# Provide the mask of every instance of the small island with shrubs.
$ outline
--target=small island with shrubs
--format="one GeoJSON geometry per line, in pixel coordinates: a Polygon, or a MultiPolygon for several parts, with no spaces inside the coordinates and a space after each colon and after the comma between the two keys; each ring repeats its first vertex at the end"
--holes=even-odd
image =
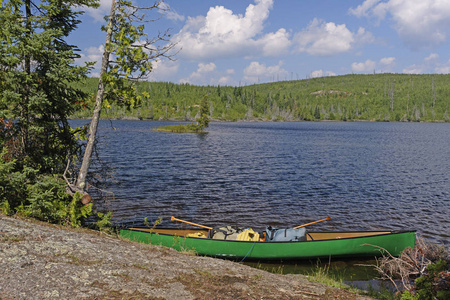
{"type": "Polygon", "coordinates": [[[200,117],[196,120],[197,124],[192,123],[188,124],[183,124],[164,126],[159,127],[154,130],[158,131],[170,132],[179,133],[208,133],[204,129],[208,127],[210,122],[209,115],[209,108],[207,96],[205,96],[202,101],[200,107],[200,117]]]}
{"type": "Polygon", "coordinates": [[[206,133],[208,132],[204,131],[203,127],[198,124],[192,123],[190,124],[181,124],[165,126],[159,127],[153,130],[160,131],[168,132],[181,133],[206,133]]]}

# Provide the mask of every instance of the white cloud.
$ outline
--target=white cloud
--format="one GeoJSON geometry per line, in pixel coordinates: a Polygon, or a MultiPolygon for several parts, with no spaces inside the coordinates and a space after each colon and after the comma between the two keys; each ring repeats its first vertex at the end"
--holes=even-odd
{"type": "Polygon", "coordinates": [[[424,70],[423,66],[419,66],[415,64],[413,65],[403,69],[402,72],[408,74],[420,74],[424,72],[424,70]]]}
{"type": "Polygon", "coordinates": [[[362,73],[374,72],[375,70],[376,64],[374,61],[370,60],[366,60],[365,62],[355,63],[357,62],[352,63],[351,67],[353,72],[362,73]]]}
{"type": "Polygon", "coordinates": [[[395,63],[395,57],[386,57],[381,59],[380,60],[380,64],[387,66],[392,65],[395,63]]]}
{"type": "Polygon", "coordinates": [[[355,41],[359,44],[370,44],[375,42],[375,39],[372,33],[365,30],[365,28],[361,27],[360,27],[357,32],[354,36],[355,37],[355,41]]]}
{"type": "Polygon", "coordinates": [[[183,78],[178,81],[181,83],[187,83],[201,85],[236,85],[239,83],[231,76],[236,72],[232,69],[228,69],[224,72],[217,70],[217,66],[212,62],[210,63],[198,63],[196,71],[191,73],[188,77],[183,78]]]}
{"type": "Polygon", "coordinates": [[[414,64],[408,67],[403,69],[404,74],[405,73],[412,74],[435,73],[446,74],[450,73],[450,60],[444,63],[440,63],[439,59],[439,55],[435,53],[431,53],[428,57],[425,57],[422,63],[418,64],[414,64]]]}
{"type": "Polygon", "coordinates": [[[297,45],[297,51],[301,52],[305,52],[311,55],[318,56],[328,56],[347,52],[351,50],[356,42],[366,43],[374,41],[371,33],[365,32],[365,28],[360,28],[356,34],[352,33],[346,26],[345,24],[338,25],[332,22],[325,23],[324,21],[315,18],[304,31],[295,34],[294,39],[297,45]]]}
{"type": "Polygon", "coordinates": [[[427,72],[430,72],[430,70],[433,70],[433,72],[441,74],[446,74],[450,73],[450,60],[442,64],[439,61],[439,55],[436,53],[431,53],[429,56],[424,59],[424,63],[426,69],[427,67],[427,72]]]}
{"type": "Polygon", "coordinates": [[[90,47],[86,49],[87,57],[89,61],[92,61],[101,62],[102,57],[104,52],[104,45],[101,45],[97,47],[90,47]]]}
{"type": "Polygon", "coordinates": [[[197,66],[197,70],[193,72],[189,75],[189,77],[181,79],[180,82],[185,83],[200,84],[213,84],[214,78],[216,74],[213,72],[216,70],[216,66],[213,62],[205,64],[206,63],[199,63],[197,66]]]}
{"type": "Polygon", "coordinates": [[[289,35],[286,30],[282,28],[274,33],[263,34],[264,23],[269,16],[269,12],[273,5],[273,0],[255,0],[255,4],[251,4],[247,7],[244,15],[238,14],[234,14],[233,11],[222,6],[211,7],[205,16],[199,16],[194,18],[188,17],[185,26],[173,37],[172,42],[177,43],[181,50],[178,56],[196,61],[207,60],[218,58],[238,56],[240,57],[261,55],[266,56],[271,56],[276,54],[285,53],[290,44],[289,35]]]}
{"type": "Polygon", "coordinates": [[[327,76],[336,76],[336,73],[331,71],[328,71],[324,72],[321,68],[320,70],[316,70],[312,72],[309,74],[309,78],[315,78],[327,76]]]}
{"type": "Polygon", "coordinates": [[[337,74],[335,72],[331,71],[326,71],[326,76],[337,76],[337,74]]]}
{"type": "Polygon", "coordinates": [[[166,60],[157,60],[152,62],[152,70],[148,77],[149,81],[160,81],[171,80],[176,73],[178,72],[179,68],[179,62],[177,61],[173,61],[165,59],[166,60]]]}
{"type": "Polygon", "coordinates": [[[369,59],[364,62],[356,62],[352,63],[351,68],[353,72],[360,73],[371,73],[375,72],[380,73],[392,72],[396,64],[396,58],[394,57],[386,57],[382,58],[377,62],[374,61],[369,59]]]}
{"type": "Polygon", "coordinates": [[[436,73],[445,74],[449,74],[450,72],[450,60],[445,63],[445,64],[435,67],[435,71],[436,73]]]}
{"type": "Polygon", "coordinates": [[[181,78],[179,81],[180,84],[189,84],[190,82],[189,83],[189,78],[181,78]]]}
{"type": "Polygon", "coordinates": [[[354,15],[358,17],[367,17],[369,16],[368,11],[372,9],[374,6],[380,2],[380,0],[366,0],[360,5],[356,8],[355,9],[351,8],[349,9],[349,13],[354,15]]]}
{"type": "Polygon", "coordinates": [[[234,79],[230,76],[222,76],[222,78],[221,76],[217,82],[217,85],[225,86],[226,85],[236,85],[236,83],[234,79]]]}
{"type": "Polygon", "coordinates": [[[167,14],[166,15],[168,19],[176,21],[184,21],[185,19],[185,17],[184,16],[177,13],[173,11],[169,11],[165,13],[167,14]]]}
{"type": "Polygon", "coordinates": [[[376,72],[383,73],[393,72],[393,70],[396,64],[396,58],[394,57],[383,57],[385,58],[381,58],[379,62],[379,67],[377,68],[381,69],[376,72]]]}
{"type": "Polygon", "coordinates": [[[216,65],[214,63],[210,63],[206,64],[201,63],[199,64],[198,65],[198,73],[206,73],[214,71],[216,69],[216,65]]]}
{"type": "Polygon", "coordinates": [[[435,61],[439,59],[439,55],[435,53],[430,54],[427,58],[426,56],[425,61],[430,62],[435,61]]]}
{"type": "MultiPolygon", "coordinates": [[[[101,64],[102,56],[104,51],[104,47],[105,46],[101,45],[97,47],[90,47],[86,49],[85,49],[80,53],[80,57],[75,60],[76,65],[84,65],[84,63],[89,62],[95,62],[94,66],[93,66],[95,70],[99,70],[101,66],[101,64]]],[[[99,77],[98,73],[92,73],[91,75],[95,77],[99,77]]]]}
{"type": "Polygon", "coordinates": [[[159,6],[158,6],[160,9],[160,13],[166,16],[169,20],[178,21],[184,21],[185,19],[185,17],[184,16],[179,14],[171,8],[169,4],[165,2],[160,2],[159,6]]]}
{"type": "Polygon", "coordinates": [[[267,34],[257,41],[257,44],[261,46],[262,50],[262,55],[267,56],[278,56],[286,53],[292,42],[289,39],[289,33],[283,28],[274,33],[269,33],[267,34]]]}
{"type": "Polygon", "coordinates": [[[375,17],[380,21],[385,19],[389,14],[394,22],[394,27],[400,37],[406,45],[413,49],[427,48],[441,45],[447,41],[447,35],[450,31],[450,1],[426,0],[389,0],[385,1],[373,0],[367,0],[355,9],[350,9],[349,12],[354,15],[360,17],[375,17]]]}
{"type": "Polygon", "coordinates": [[[216,68],[216,65],[213,63],[203,64],[205,63],[200,63],[199,62],[197,71],[193,72],[190,76],[190,79],[193,80],[204,80],[205,74],[213,72],[216,68]]]}
{"type": "Polygon", "coordinates": [[[267,66],[264,64],[260,64],[259,62],[253,61],[244,69],[244,81],[249,84],[267,81],[273,81],[281,79],[279,78],[284,78],[288,75],[288,71],[282,68],[283,63],[281,60],[277,65],[271,66],[267,66]]]}
{"type": "Polygon", "coordinates": [[[83,8],[79,9],[85,11],[87,15],[91,16],[94,20],[96,22],[104,22],[104,18],[105,16],[110,14],[111,6],[111,0],[100,0],[99,3],[100,4],[99,8],[81,7],[83,8]]]}

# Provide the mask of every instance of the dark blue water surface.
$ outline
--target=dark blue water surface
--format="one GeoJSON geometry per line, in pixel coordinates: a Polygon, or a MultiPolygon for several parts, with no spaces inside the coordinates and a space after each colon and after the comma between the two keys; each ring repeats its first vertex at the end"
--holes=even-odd
{"type": "MultiPolygon", "coordinates": [[[[167,122],[125,121],[101,121],[100,132],[100,157],[115,168],[115,181],[107,187],[115,194],[110,204],[114,212],[114,222],[141,225],[146,217],[153,220],[161,216],[165,225],[170,226],[170,215],[210,226],[233,225],[263,229],[268,224],[286,228],[331,216],[331,220],[314,225],[309,229],[348,230],[416,229],[421,236],[450,246],[450,124],[423,123],[315,122],[287,123],[211,123],[208,134],[178,134],[153,131],[152,128],[173,123],[167,122]]],[[[88,121],[73,121],[78,125],[88,121]]]]}

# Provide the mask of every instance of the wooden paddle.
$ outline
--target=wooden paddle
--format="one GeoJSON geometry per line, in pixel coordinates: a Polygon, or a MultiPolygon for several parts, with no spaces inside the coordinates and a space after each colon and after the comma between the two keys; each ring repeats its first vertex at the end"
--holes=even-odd
{"type": "Polygon", "coordinates": [[[183,221],[185,220],[178,219],[173,216],[171,217],[171,221],[177,221],[181,222],[195,226],[201,227],[209,230],[211,230],[214,228],[206,226],[194,223],[187,221],[183,221]]]}
{"type": "Polygon", "coordinates": [[[328,216],[327,218],[316,221],[315,221],[305,224],[304,224],[293,228],[296,229],[307,226],[317,223],[324,221],[327,221],[332,219],[328,216]]]}

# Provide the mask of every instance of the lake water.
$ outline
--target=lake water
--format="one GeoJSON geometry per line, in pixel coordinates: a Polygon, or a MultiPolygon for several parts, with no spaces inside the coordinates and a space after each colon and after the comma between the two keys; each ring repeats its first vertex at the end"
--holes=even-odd
{"type": "MultiPolygon", "coordinates": [[[[309,229],[342,230],[416,229],[419,235],[450,247],[450,123],[391,123],[345,122],[253,123],[211,123],[207,134],[178,134],[153,131],[155,127],[172,124],[172,122],[122,121],[101,121],[99,133],[100,139],[99,151],[101,158],[115,168],[114,182],[106,188],[115,194],[109,204],[114,213],[114,222],[125,224],[143,225],[145,216],[151,221],[163,216],[164,226],[175,226],[170,220],[171,216],[210,226],[234,225],[262,230],[267,224],[286,228],[331,216],[331,220],[313,225],[309,229]]],[[[74,124],[83,124],[89,121],[75,120],[74,124]]]]}

